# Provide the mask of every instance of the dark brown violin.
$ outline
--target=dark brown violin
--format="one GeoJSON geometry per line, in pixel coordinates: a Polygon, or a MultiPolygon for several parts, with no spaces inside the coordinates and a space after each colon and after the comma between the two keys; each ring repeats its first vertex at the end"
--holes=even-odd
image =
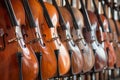
{"type": "Polygon", "coordinates": [[[55,77],[55,75],[57,71],[57,64],[56,57],[54,53],[54,50],[51,49],[49,44],[45,41],[44,41],[40,27],[44,24],[44,18],[42,8],[36,0],[22,0],[23,5],[26,12],[26,25],[24,25],[24,30],[28,36],[26,38],[25,36],[26,43],[31,44],[31,45],[33,49],[36,53],[36,54],[40,55],[41,52],[42,55],[41,64],[38,65],[40,65],[39,67],[41,72],[41,76],[43,80],[49,79],[50,78],[55,77]]]}
{"type": "Polygon", "coordinates": [[[79,74],[83,69],[83,57],[78,47],[74,42],[72,38],[70,29],[73,24],[72,25],[71,15],[70,14],[65,7],[59,7],[58,9],[58,6],[55,0],[52,0],[53,3],[56,8],[56,9],[58,12],[59,16],[59,20],[60,26],[58,26],[57,30],[62,42],[62,43],[66,45],[68,51],[69,51],[71,58],[71,71],[72,69],[71,73],[74,74],[79,74]]]}
{"type": "Polygon", "coordinates": [[[44,42],[45,41],[50,45],[48,46],[52,49],[50,50],[54,50],[57,58],[58,67],[57,70],[57,74],[58,76],[62,76],[66,74],[66,72],[67,74],[70,68],[70,57],[66,47],[65,44],[61,43],[60,38],[59,39],[57,31],[57,27],[59,24],[59,17],[57,11],[53,5],[49,3],[45,2],[44,2],[41,0],[39,0],[40,3],[43,9],[45,20],[44,24],[40,27],[42,34],[44,38],[44,42]]]}
{"type": "Polygon", "coordinates": [[[87,43],[84,38],[82,32],[85,27],[84,26],[84,20],[81,12],[76,8],[71,7],[67,0],[66,1],[66,6],[69,12],[70,12],[72,17],[71,18],[71,23],[73,23],[73,25],[71,25],[71,30],[72,36],[76,44],[77,44],[83,55],[84,63],[83,71],[84,73],[89,71],[93,68],[95,61],[95,59],[93,51],[90,43],[87,43]]]}
{"type": "Polygon", "coordinates": [[[107,63],[108,67],[108,68],[113,69],[115,64],[116,64],[116,54],[113,47],[113,40],[111,39],[111,35],[112,31],[111,33],[109,26],[110,28],[110,26],[107,19],[104,15],[103,13],[105,12],[102,12],[103,8],[102,10],[102,5],[101,1],[98,1],[98,9],[97,11],[97,7],[95,1],[93,0],[94,6],[95,7],[95,11],[96,11],[98,12],[95,12],[98,19],[99,25],[98,29],[97,30],[97,36],[99,43],[101,43],[104,49],[107,53],[108,57],[108,65],[107,63]],[[101,30],[102,28],[102,32],[101,30]]]}
{"type": "Polygon", "coordinates": [[[87,11],[85,7],[84,8],[84,4],[82,0],[80,0],[81,6],[81,10],[83,14],[85,21],[84,19],[86,26],[86,30],[83,31],[83,32],[85,39],[89,39],[88,40],[86,41],[91,42],[91,45],[93,49],[95,56],[95,63],[94,67],[95,71],[100,71],[104,69],[106,67],[107,63],[107,56],[104,50],[101,45],[97,40],[96,32],[97,26],[97,22],[98,24],[97,20],[98,22],[96,15],[95,17],[95,13],[94,15],[91,11],[87,11]],[[88,33],[90,34],[90,38],[89,38],[88,33]]]}
{"type": "Polygon", "coordinates": [[[24,23],[25,25],[25,16],[24,11],[22,7],[22,5],[19,0],[4,0],[4,2],[0,1],[0,15],[3,17],[0,17],[0,31],[1,36],[0,36],[3,41],[3,47],[1,51],[0,49],[0,80],[31,80],[35,80],[37,78],[38,72],[38,64],[37,59],[33,51],[30,46],[31,45],[26,45],[23,39],[23,37],[21,31],[21,27],[24,23]],[[2,5],[4,6],[1,6],[2,5]]]}

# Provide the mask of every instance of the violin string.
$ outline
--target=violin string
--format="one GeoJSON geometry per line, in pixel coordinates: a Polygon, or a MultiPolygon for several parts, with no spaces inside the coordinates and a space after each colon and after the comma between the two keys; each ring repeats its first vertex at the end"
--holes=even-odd
{"type": "MultiPolygon", "coordinates": [[[[38,47],[35,46],[36,51],[39,50],[38,47]]],[[[30,31],[32,33],[34,33],[34,32],[31,28],[30,31]]],[[[32,37],[37,37],[33,34],[32,34],[32,37]]],[[[19,48],[19,43],[18,46],[19,48]]]]}
{"type": "MultiPolygon", "coordinates": [[[[31,13],[32,17],[33,15],[34,21],[35,22],[28,20],[27,16],[29,15],[25,13],[26,15],[26,23],[27,23],[26,27],[28,27],[30,33],[31,31],[31,34],[28,34],[28,38],[29,36],[33,38],[30,39],[33,39],[27,42],[29,42],[33,41],[33,42],[32,44],[35,50],[34,52],[40,52],[38,46],[36,46],[34,45],[39,43],[37,42],[39,41],[36,42],[35,40],[37,39],[36,32],[35,31],[35,27],[37,27],[33,25],[32,27],[30,24],[31,22],[36,24],[35,21],[36,20],[33,14],[32,13],[31,7],[30,6],[29,1],[26,1],[30,9],[29,9],[31,13]],[[34,42],[34,40],[35,42],[34,44],[34,42]]],[[[25,8],[23,4],[24,10],[27,10],[25,8]]],[[[22,2],[24,4],[25,4],[23,0],[22,2]]],[[[28,11],[24,11],[26,12],[28,11]]],[[[30,18],[29,17],[29,19],[30,19],[30,18]]]]}

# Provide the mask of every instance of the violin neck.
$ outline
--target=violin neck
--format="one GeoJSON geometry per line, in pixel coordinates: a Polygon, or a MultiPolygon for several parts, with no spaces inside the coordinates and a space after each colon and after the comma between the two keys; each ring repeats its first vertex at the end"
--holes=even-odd
{"type": "Polygon", "coordinates": [[[112,18],[111,7],[106,5],[107,10],[106,8],[107,12],[106,10],[108,18],[111,19],[112,18]]]}
{"type": "Polygon", "coordinates": [[[32,13],[29,5],[28,0],[22,0],[22,3],[24,7],[26,14],[30,27],[31,28],[37,27],[36,26],[32,13]]]}
{"type": "Polygon", "coordinates": [[[70,0],[70,3],[72,7],[77,7],[78,6],[77,1],[79,0],[70,0]]]}
{"type": "Polygon", "coordinates": [[[73,24],[75,29],[79,29],[79,27],[75,18],[74,14],[70,5],[68,1],[69,0],[66,0],[66,6],[71,15],[73,22],[73,24]]]}
{"type": "Polygon", "coordinates": [[[87,10],[94,12],[92,11],[94,11],[93,4],[92,0],[86,0],[86,4],[87,10]]]}
{"type": "Polygon", "coordinates": [[[76,0],[76,8],[79,9],[80,9],[81,5],[80,6],[79,0],[76,0]]]}
{"type": "MultiPolygon", "coordinates": [[[[118,29],[118,26],[115,19],[114,19],[114,14],[113,14],[113,17],[112,17],[113,20],[115,25],[115,29],[116,29],[117,36],[120,36],[119,29],[118,29]]],[[[112,11],[111,11],[112,12],[112,11]]],[[[114,12],[113,13],[114,13],[114,12]]]]}
{"type": "Polygon", "coordinates": [[[13,26],[18,26],[17,18],[16,18],[12,5],[10,0],[4,0],[5,5],[10,19],[12,27],[13,26]]]}
{"type": "MultiPolygon", "coordinates": [[[[110,19],[107,17],[111,17],[111,10],[110,13],[107,14],[105,8],[106,10],[105,2],[104,0],[104,4],[102,0],[100,1],[102,6],[104,16],[105,16],[108,21],[108,23],[109,33],[112,33],[112,31],[110,23],[108,19],[110,19]]],[[[109,6],[110,8],[110,5],[109,6]]]]}
{"type": "Polygon", "coordinates": [[[83,17],[87,20],[85,20],[86,26],[88,31],[91,31],[91,23],[86,9],[82,0],[80,0],[81,8],[81,9],[83,13],[83,17]]]}
{"type": "Polygon", "coordinates": [[[45,18],[49,28],[53,28],[54,26],[51,20],[46,7],[43,1],[44,0],[38,0],[41,5],[43,9],[44,15],[45,18]]]}
{"type": "Polygon", "coordinates": [[[88,1],[86,0],[82,0],[85,7],[87,8],[88,1]]]}
{"type": "Polygon", "coordinates": [[[60,18],[59,22],[61,26],[62,30],[66,30],[67,28],[65,24],[65,22],[61,13],[55,0],[52,0],[52,2],[56,9],[59,15],[59,20],[60,18]]]}
{"type": "MultiPolygon", "coordinates": [[[[58,6],[62,6],[62,0],[55,0],[58,6]]],[[[52,2],[53,4],[53,1],[52,2]]]]}
{"type": "MultiPolygon", "coordinates": [[[[93,0],[94,7],[95,9],[95,13],[98,19],[98,21],[102,29],[102,32],[104,32],[104,28],[100,15],[100,10],[98,11],[96,3],[95,4],[95,0],[93,0]]],[[[101,9],[103,8],[99,5],[97,6],[100,7],[101,7],[101,9]]],[[[98,1],[98,3],[99,3],[99,2],[98,1]]]]}
{"type": "Polygon", "coordinates": [[[104,14],[101,1],[98,1],[98,13],[100,14],[104,14]]]}
{"type": "Polygon", "coordinates": [[[108,16],[106,12],[106,8],[105,1],[101,1],[103,0],[99,1],[101,2],[101,4],[104,16],[108,19],[108,16]]]}

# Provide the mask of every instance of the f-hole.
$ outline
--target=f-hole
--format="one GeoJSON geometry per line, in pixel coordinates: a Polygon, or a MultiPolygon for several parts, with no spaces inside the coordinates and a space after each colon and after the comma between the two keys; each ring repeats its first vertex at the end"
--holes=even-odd
{"type": "Polygon", "coordinates": [[[5,35],[4,33],[2,37],[1,35],[0,37],[2,40],[1,39],[2,43],[0,45],[0,51],[3,51],[5,49],[6,45],[5,41],[5,37],[9,36],[8,35],[6,32],[5,35]]]}

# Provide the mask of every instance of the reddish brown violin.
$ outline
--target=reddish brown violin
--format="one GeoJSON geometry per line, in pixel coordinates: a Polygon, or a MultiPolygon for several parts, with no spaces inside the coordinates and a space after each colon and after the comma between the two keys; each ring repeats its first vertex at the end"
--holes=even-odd
{"type": "MultiPolygon", "coordinates": [[[[98,40],[102,45],[104,49],[107,53],[108,57],[108,65],[107,63],[108,67],[108,68],[113,69],[116,62],[116,54],[113,47],[113,40],[111,40],[111,35],[110,28],[108,27],[110,27],[108,23],[107,18],[103,15],[102,10],[102,6],[101,1],[98,1],[98,10],[99,10],[97,15],[96,13],[97,17],[97,18],[99,18],[98,23],[99,21],[99,27],[97,32],[97,36],[98,40]],[[102,33],[101,31],[102,28],[102,33]]],[[[94,0],[93,0],[94,4],[95,8],[96,7],[95,11],[97,11],[97,8],[94,0]]]]}
{"type": "Polygon", "coordinates": [[[84,63],[83,72],[87,72],[91,70],[93,68],[95,60],[94,54],[90,43],[87,43],[84,38],[82,32],[85,27],[84,26],[84,20],[81,12],[76,8],[74,8],[67,5],[69,5],[66,1],[66,6],[68,10],[71,14],[72,18],[71,19],[71,23],[73,23],[73,25],[71,25],[71,32],[74,40],[76,44],[77,44],[83,55],[83,57],[84,61],[83,59],[84,63]]]}
{"type": "Polygon", "coordinates": [[[119,38],[120,34],[120,29],[119,29],[120,21],[120,14],[119,10],[120,12],[120,8],[119,4],[116,4],[120,1],[114,0],[114,4],[115,5],[111,6],[112,12],[114,15],[113,16],[115,21],[117,25],[117,28],[115,28],[119,30],[117,30],[116,30],[118,34],[118,39],[119,41],[117,42],[120,42],[120,36],[119,38]]]}
{"type": "Polygon", "coordinates": [[[69,51],[71,58],[71,68],[72,72],[70,73],[75,74],[79,74],[83,69],[83,57],[78,47],[74,42],[71,35],[70,28],[73,24],[72,23],[71,16],[69,12],[68,12],[66,8],[62,7],[57,8],[59,7],[58,6],[55,0],[52,0],[53,3],[57,10],[59,14],[59,18],[60,26],[58,26],[57,30],[59,35],[60,35],[61,40],[64,45],[65,43],[65,47],[66,46],[68,51],[69,51]]]}
{"type": "Polygon", "coordinates": [[[95,71],[101,71],[102,70],[106,67],[107,63],[107,56],[104,50],[97,40],[96,32],[97,26],[97,22],[98,24],[97,20],[98,21],[95,15],[96,14],[94,14],[91,12],[86,10],[85,8],[82,0],[80,0],[81,6],[81,10],[82,12],[84,17],[87,30],[85,30],[83,31],[85,39],[88,39],[85,41],[91,42],[91,45],[95,54],[95,63],[94,67],[95,71]],[[90,37],[92,38],[89,38],[88,33],[90,33],[90,37]]]}
{"type": "Polygon", "coordinates": [[[27,14],[26,20],[27,24],[25,26],[24,24],[24,29],[28,36],[26,38],[25,36],[26,43],[32,44],[31,45],[33,49],[36,53],[37,54],[38,54],[42,53],[42,57],[40,67],[39,67],[41,72],[41,76],[43,80],[49,79],[50,78],[55,77],[55,75],[57,71],[57,64],[56,57],[53,50],[51,49],[49,44],[45,41],[44,40],[42,36],[42,32],[41,32],[40,28],[44,23],[44,18],[42,8],[36,0],[22,0],[23,5],[25,10],[26,10],[26,16],[27,14]],[[28,9],[26,5],[28,5],[29,8],[28,9]],[[30,16],[31,13],[31,18],[30,16]],[[33,15],[33,19],[32,17],[33,15]],[[30,11],[32,12],[29,12],[30,11]]]}
{"type": "Polygon", "coordinates": [[[21,27],[24,23],[25,25],[25,16],[24,11],[22,7],[22,4],[18,1],[20,0],[11,0],[11,3],[10,0],[4,0],[5,4],[4,4],[1,0],[0,5],[4,5],[2,6],[0,6],[0,15],[3,17],[0,17],[0,32],[1,36],[0,36],[4,43],[2,47],[3,47],[1,51],[0,49],[0,80],[23,80],[35,80],[38,74],[38,64],[37,59],[33,51],[30,46],[31,45],[26,45],[23,39],[23,37],[21,31],[21,27]],[[6,7],[2,7],[4,6],[8,6],[6,7]],[[11,5],[12,2],[12,7],[11,5]],[[15,15],[14,13],[15,11],[15,15]]]}
{"type": "Polygon", "coordinates": [[[45,20],[44,24],[40,27],[42,34],[44,37],[44,41],[45,41],[50,45],[48,46],[52,49],[50,50],[54,50],[57,57],[58,67],[57,74],[59,74],[61,76],[67,73],[68,73],[68,72],[70,68],[70,59],[69,54],[66,47],[65,48],[65,44],[61,43],[60,39],[59,39],[57,31],[57,27],[59,24],[59,17],[57,11],[54,6],[49,3],[45,2],[45,3],[41,0],[39,0],[40,3],[43,8],[45,20]]]}
{"type": "MultiPolygon", "coordinates": [[[[111,4],[107,4],[110,6],[108,8],[110,12],[109,11],[109,15],[111,13],[113,13],[112,18],[112,19],[114,23],[113,22],[114,26],[111,26],[113,31],[114,31],[113,36],[114,42],[116,53],[117,58],[116,67],[120,67],[120,60],[119,62],[120,58],[120,48],[119,44],[120,36],[120,28],[119,30],[120,26],[119,28],[120,24],[119,21],[118,12],[116,7],[113,8],[109,5],[111,4]]],[[[114,3],[116,3],[116,0],[114,0],[114,3]]]]}

